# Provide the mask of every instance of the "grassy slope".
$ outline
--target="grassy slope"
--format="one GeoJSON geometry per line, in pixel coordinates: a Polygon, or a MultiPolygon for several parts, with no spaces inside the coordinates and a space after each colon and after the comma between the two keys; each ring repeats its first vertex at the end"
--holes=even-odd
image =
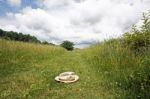
{"type": "Polygon", "coordinates": [[[150,65],[150,51],[144,51],[137,54],[136,54],[127,47],[123,46],[122,44],[117,41],[110,41],[95,45],[89,48],[84,50],[83,56],[84,56],[86,61],[89,65],[90,67],[94,68],[97,75],[101,76],[102,79],[106,88],[113,90],[116,94],[115,96],[119,96],[120,98],[118,99],[124,99],[122,98],[129,99],[149,99],[150,97],[150,71],[149,73],[150,68],[149,63],[150,65]],[[121,90],[121,94],[120,91],[118,90],[121,90]]]}
{"type": "Polygon", "coordinates": [[[54,47],[41,45],[31,44],[1,40],[0,41],[0,98],[9,99],[16,98],[23,99],[83,99],[126,99],[126,96],[131,94],[117,85],[123,82],[119,81],[124,81],[124,77],[126,77],[131,74],[133,69],[136,70],[141,69],[135,66],[140,66],[139,64],[142,60],[139,58],[133,58],[131,53],[126,49],[123,50],[119,47],[115,48],[111,46],[106,46],[104,45],[91,47],[91,48],[83,50],[78,50],[71,52],[66,51],[63,49],[58,47],[54,47]],[[80,81],[72,84],[66,84],[58,83],[54,81],[54,77],[64,71],[75,71],[80,77],[80,81]],[[126,74],[127,76],[121,76],[126,74]]]}
{"type": "Polygon", "coordinates": [[[6,98],[10,99],[15,98],[25,98],[46,99],[44,98],[56,99],[60,98],[61,99],[82,99],[96,99],[103,98],[101,99],[108,98],[106,99],[113,97],[113,92],[109,91],[104,88],[101,80],[99,75],[96,75],[94,70],[86,64],[81,56],[81,52],[80,51],[72,52],[68,52],[63,49],[54,47],[52,47],[41,45],[30,44],[17,42],[11,42],[3,40],[0,40],[0,86],[0,98],[6,98]],[[80,76],[80,81],[73,84],[68,84],[70,85],[58,83],[54,81],[54,77],[60,73],[64,71],[69,71],[67,70],[74,71],[80,76]]]}

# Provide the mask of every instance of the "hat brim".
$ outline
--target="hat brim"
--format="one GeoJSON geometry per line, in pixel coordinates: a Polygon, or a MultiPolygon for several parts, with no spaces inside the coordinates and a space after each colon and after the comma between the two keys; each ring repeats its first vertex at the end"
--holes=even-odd
{"type": "Polygon", "coordinates": [[[75,79],[70,81],[63,81],[59,79],[60,77],[61,76],[56,76],[55,79],[56,81],[64,83],[72,83],[77,81],[78,79],[79,81],[79,76],[75,75],[73,75],[75,79]]]}

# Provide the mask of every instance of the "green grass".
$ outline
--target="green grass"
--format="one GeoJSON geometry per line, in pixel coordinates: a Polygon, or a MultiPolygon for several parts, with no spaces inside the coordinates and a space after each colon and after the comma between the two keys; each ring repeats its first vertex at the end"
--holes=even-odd
{"type": "MultiPolygon", "coordinates": [[[[137,98],[138,93],[134,92],[133,88],[128,88],[125,86],[130,85],[130,81],[127,77],[134,75],[135,71],[144,71],[145,73],[144,66],[147,64],[149,64],[148,61],[150,55],[148,53],[144,56],[139,56],[135,57],[133,53],[128,48],[124,48],[117,44],[98,44],[86,49],[81,50],[69,51],[64,50],[63,48],[52,46],[25,43],[12,41],[0,40],[0,99],[132,99],[137,98]],[[66,71],[74,71],[79,75],[80,79],[77,83],[67,84],[59,83],[54,81],[54,77],[60,73],[66,71]]],[[[144,92],[141,96],[145,94],[144,92]]]]}
{"type": "Polygon", "coordinates": [[[104,83],[104,86],[109,89],[107,90],[112,90],[116,93],[118,93],[118,90],[121,90],[121,93],[117,94],[120,96],[120,99],[124,99],[122,98],[129,99],[149,99],[150,97],[150,59],[150,50],[136,54],[135,53],[134,51],[130,50],[131,49],[127,46],[123,46],[123,44],[117,40],[115,41],[111,40],[106,42],[94,45],[93,46],[89,48],[84,50],[83,57],[85,58],[86,62],[90,64],[90,65],[95,71],[97,75],[101,76],[104,83]]]}

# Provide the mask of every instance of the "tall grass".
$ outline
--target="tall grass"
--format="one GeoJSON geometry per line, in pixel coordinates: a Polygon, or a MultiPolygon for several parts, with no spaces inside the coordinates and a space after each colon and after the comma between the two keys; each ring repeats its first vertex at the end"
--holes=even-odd
{"type": "Polygon", "coordinates": [[[121,93],[116,94],[116,97],[121,97],[118,99],[124,99],[122,98],[131,99],[138,99],[136,98],[143,99],[149,99],[150,97],[150,64],[150,50],[147,51],[147,52],[137,55],[127,46],[123,46],[121,42],[118,40],[111,40],[102,43],[96,44],[87,49],[84,50],[83,55],[84,59],[90,64],[91,68],[95,69],[96,74],[100,76],[105,83],[104,84],[105,87],[109,89],[107,90],[112,90],[116,92],[117,93],[119,89],[120,90],[124,93],[121,93]]]}
{"type": "Polygon", "coordinates": [[[6,40],[0,39],[0,73],[0,77],[4,77],[14,72],[14,73],[18,71],[16,67],[20,68],[23,67],[22,69],[25,70],[36,63],[41,62],[43,60],[50,60],[56,56],[58,56],[64,53],[66,51],[63,48],[57,47],[46,45],[35,44],[29,43],[25,43],[12,41],[8,41],[6,40]],[[23,66],[28,64],[33,64],[29,66],[23,66]]]}
{"type": "Polygon", "coordinates": [[[33,89],[31,88],[36,86],[34,84],[40,85],[45,78],[41,74],[44,68],[47,68],[44,66],[51,65],[47,63],[49,62],[47,61],[51,61],[54,57],[58,57],[64,54],[65,52],[66,51],[62,48],[54,46],[44,45],[28,43],[19,42],[13,41],[9,41],[1,39],[0,40],[0,85],[0,98],[4,98],[6,99],[8,98],[12,99],[20,97],[26,96],[27,93],[29,89],[33,89]]]}
{"type": "Polygon", "coordinates": [[[62,48],[58,47],[44,45],[24,43],[18,42],[8,41],[4,40],[0,40],[0,99],[101,99],[99,98],[105,99],[109,99],[113,97],[112,92],[104,88],[102,84],[103,80],[99,80],[99,75],[95,75],[95,69],[91,69],[88,63],[89,62],[84,61],[82,57],[81,56],[82,52],[81,50],[71,51],[66,51],[62,48]],[[58,83],[53,79],[60,73],[65,71],[73,71],[77,73],[78,76],[79,74],[80,79],[78,82],[71,84],[66,84],[58,83]]]}

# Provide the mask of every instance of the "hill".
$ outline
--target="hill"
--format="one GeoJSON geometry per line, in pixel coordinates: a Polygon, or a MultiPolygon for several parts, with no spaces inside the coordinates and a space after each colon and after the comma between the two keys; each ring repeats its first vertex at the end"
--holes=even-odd
{"type": "Polygon", "coordinates": [[[102,97],[110,97],[115,93],[109,93],[112,92],[107,90],[101,85],[102,81],[100,80],[99,75],[95,74],[95,70],[92,69],[84,60],[82,56],[82,52],[78,51],[69,52],[63,49],[63,48],[44,45],[35,44],[31,44],[18,42],[4,40],[0,40],[0,85],[1,83],[0,90],[0,98],[21,98],[19,99],[26,98],[30,98],[43,99],[48,98],[52,99],[63,98],[67,98],[71,99],[78,98],[83,98],[87,99],[102,97]],[[65,71],[69,71],[74,71],[80,76],[81,80],[76,83],[68,85],[58,83],[54,81],[54,77],[58,75],[59,73],[65,71]]]}
{"type": "Polygon", "coordinates": [[[109,44],[103,43],[95,45],[87,49],[74,51],[73,52],[69,52],[63,49],[63,48],[45,45],[33,44],[3,40],[0,40],[0,86],[0,98],[11,99],[17,98],[21,99],[23,98],[27,99],[30,98],[43,99],[47,98],[54,99],[77,99],[75,98],[90,99],[92,98],[97,99],[101,98],[104,99],[110,99],[108,98],[117,99],[115,98],[122,99],[130,98],[132,99],[136,98],[141,97],[145,99],[148,99],[149,95],[149,71],[150,70],[149,65],[150,51],[148,51],[144,54],[136,56],[131,52],[129,48],[124,48],[116,42],[112,42],[109,44]],[[64,71],[74,71],[80,76],[80,80],[76,83],[67,85],[67,84],[58,83],[54,81],[54,77],[64,71]]]}

